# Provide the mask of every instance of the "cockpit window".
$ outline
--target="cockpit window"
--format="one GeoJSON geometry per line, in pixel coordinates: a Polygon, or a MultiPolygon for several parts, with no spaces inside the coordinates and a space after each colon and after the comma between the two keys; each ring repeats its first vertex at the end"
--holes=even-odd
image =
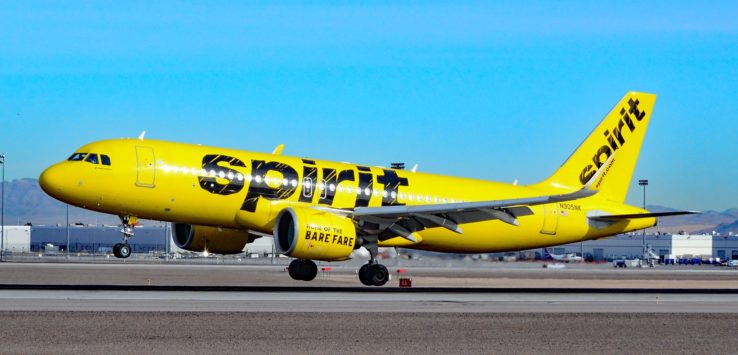
{"type": "Polygon", "coordinates": [[[102,165],[110,166],[111,164],[111,163],[110,159],[108,155],[101,154],[100,156],[102,165]]]}
{"type": "Polygon", "coordinates": [[[88,154],[86,153],[73,153],[68,159],[68,161],[82,161],[85,157],[88,154]]]}
{"type": "Polygon", "coordinates": [[[93,153],[90,153],[85,160],[85,161],[93,164],[97,164],[99,163],[97,154],[93,153]]]}

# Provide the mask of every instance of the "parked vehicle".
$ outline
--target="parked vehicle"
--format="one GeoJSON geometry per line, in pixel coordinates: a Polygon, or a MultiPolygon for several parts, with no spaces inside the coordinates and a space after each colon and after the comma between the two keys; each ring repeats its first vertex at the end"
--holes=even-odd
{"type": "Polygon", "coordinates": [[[613,260],[613,267],[618,268],[639,267],[641,264],[641,260],[636,258],[635,259],[619,258],[621,259],[617,259],[613,260]]]}

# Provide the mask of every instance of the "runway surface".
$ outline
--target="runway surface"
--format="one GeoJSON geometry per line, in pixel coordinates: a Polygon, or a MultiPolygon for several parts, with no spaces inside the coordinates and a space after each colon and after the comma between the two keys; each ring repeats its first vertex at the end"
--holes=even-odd
{"type": "Polygon", "coordinates": [[[406,273],[419,288],[401,290],[395,279],[385,288],[359,286],[353,267],[337,268],[310,283],[292,281],[280,266],[97,265],[93,264],[3,264],[0,270],[0,353],[113,353],[380,353],[556,353],[731,352],[738,347],[738,271],[708,268],[615,270],[603,267],[548,270],[526,266],[495,267],[491,270],[410,269],[406,273]]]}
{"type": "Polygon", "coordinates": [[[738,317],[732,314],[630,313],[458,313],[272,313],[268,312],[246,313],[200,312],[195,313],[145,312],[0,312],[0,352],[4,354],[48,353],[55,354],[103,353],[108,354],[192,354],[213,353],[236,354],[251,353],[298,354],[374,354],[379,353],[402,354],[450,354],[467,353],[482,354],[539,353],[552,354],[733,353],[738,347],[735,331],[738,327],[738,317]]]}
{"type": "MultiPolygon", "coordinates": [[[[411,278],[415,287],[447,287],[466,288],[470,287],[533,288],[698,288],[705,289],[738,288],[738,270],[708,266],[700,267],[667,267],[639,269],[615,269],[607,265],[571,264],[562,269],[544,269],[541,263],[486,263],[481,267],[463,267],[435,268],[400,266],[391,266],[392,279],[387,286],[398,286],[399,270],[406,271],[401,275],[411,278]]],[[[319,266],[331,270],[320,273],[316,279],[310,282],[293,281],[288,275],[284,265],[205,265],[139,264],[11,263],[1,263],[0,268],[0,284],[123,285],[220,286],[290,286],[313,287],[360,286],[357,275],[358,265],[332,264],[319,266]]]]}
{"type": "Polygon", "coordinates": [[[532,313],[552,312],[561,313],[586,312],[609,313],[667,313],[672,312],[695,313],[738,313],[738,294],[680,293],[631,293],[623,292],[601,293],[497,292],[493,293],[425,292],[347,292],[339,289],[335,291],[307,292],[273,292],[269,291],[247,292],[157,291],[98,291],[0,290],[0,311],[61,311],[178,312],[411,312],[457,312],[490,313],[509,312],[532,313]]]}

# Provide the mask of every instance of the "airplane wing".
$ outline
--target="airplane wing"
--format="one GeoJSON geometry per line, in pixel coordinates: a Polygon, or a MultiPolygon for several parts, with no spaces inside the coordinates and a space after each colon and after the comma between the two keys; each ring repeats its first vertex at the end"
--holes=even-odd
{"type": "MultiPolygon", "coordinates": [[[[517,218],[532,214],[530,206],[575,200],[591,196],[599,192],[591,188],[611,163],[615,154],[611,154],[607,161],[601,166],[582,189],[570,193],[488,201],[453,203],[430,205],[363,207],[359,207],[352,210],[336,210],[330,209],[331,212],[348,216],[356,220],[359,231],[365,235],[377,235],[379,241],[390,239],[399,236],[404,238],[411,242],[416,243],[420,241],[415,232],[428,228],[441,227],[460,234],[464,233],[459,224],[492,220],[496,219],[509,224],[518,226],[517,218]]],[[[316,207],[324,210],[330,210],[326,208],[316,207]]]]}
{"type": "Polygon", "coordinates": [[[417,236],[413,233],[431,227],[442,227],[457,233],[463,233],[460,224],[491,220],[496,219],[512,225],[518,225],[517,217],[533,214],[529,206],[574,200],[591,196],[598,192],[595,190],[583,189],[571,193],[513,199],[474,202],[452,203],[435,205],[360,207],[353,210],[331,211],[347,215],[357,221],[361,231],[367,234],[377,234],[380,241],[400,236],[412,242],[418,242],[417,236]]]}

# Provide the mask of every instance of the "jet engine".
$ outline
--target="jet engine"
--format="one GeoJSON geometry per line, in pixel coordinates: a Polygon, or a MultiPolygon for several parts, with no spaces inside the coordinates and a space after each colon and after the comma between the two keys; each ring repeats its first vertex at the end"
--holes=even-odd
{"type": "Polygon", "coordinates": [[[241,253],[246,244],[251,241],[248,231],[216,227],[176,223],[172,223],[173,239],[175,245],[180,248],[189,251],[202,252],[206,251],[211,253],[224,254],[236,254],[241,253]]]}
{"type": "Polygon", "coordinates": [[[300,207],[289,207],[280,212],[275,222],[274,233],[275,246],[277,251],[288,256],[303,259],[333,261],[348,260],[353,249],[358,248],[357,242],[356,229],[353,221],[349,218],[318,210],[300,207]]]}

